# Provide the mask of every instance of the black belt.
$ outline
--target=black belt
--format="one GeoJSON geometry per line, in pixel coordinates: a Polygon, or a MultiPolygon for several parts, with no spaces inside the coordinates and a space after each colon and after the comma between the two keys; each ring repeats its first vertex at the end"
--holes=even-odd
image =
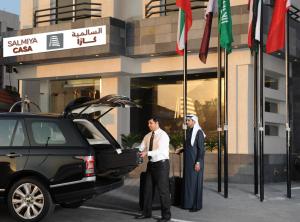
{"type": "Polygon", "coordinates": [[[166,162],[169,161],[168,159],[164,159],[159,161],[153,162],[149,161],[149,163],[153,164],[166,162]]]}

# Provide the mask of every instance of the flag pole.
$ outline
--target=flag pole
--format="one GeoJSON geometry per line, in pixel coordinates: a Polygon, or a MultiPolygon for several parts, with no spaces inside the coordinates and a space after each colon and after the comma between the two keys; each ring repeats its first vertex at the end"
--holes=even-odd
{"type": "MultiPolygon", "coordinates": [[[[184,139],[184,144],[183,142],[184,149],[186,148],[186,144],[187,130],[186,120],[187,112],[187,42],[186,40],[184,49],[183,64],[183,116],[184,114],[183,121],[184,139]]],[[[180,162],[181,164],[181,160],[180,158],[180,162]]],[[[182,176],[181,174],[180,177],[182,176]]],[[[184,163],[183,164],[184,166],[184,163]]],[[[180,168],[181,170],[181,167],[180,168]]]]}
{"type": "Polygon", "coordinates": [[[258,193],[258,103],[257,105],[258,99],[257,101],[258,97],[258,54],[255,50],[254,52],[254,122],[253,120],[254,124],[254,194],[257,195],[258,193]]]}
{"type": "Polygon", "coordinates": [[[186,141],[186,132],[187,128],[186,124],[187,108],[187,42],[186,40],[184,49],[183,64],[183,111],[184,119],[183,117],[184,123],[183,122],[184,135],[184,141],[186,141]]]}
{"type": "Polygon", "coordinates": [[[290,102],[289,89],[290,84],[289,80],[290,76],[289,57],[289,14],[287,11],[286,16],[285,39],[285,65],[286,85],[286,155],[287,159],[286,157],[287,164],[286,162],[287,172],[287,197],[291,199],[291,168],[290,164],[291,158],[291,152],[290,127],[290,106],[289,108],[290,102]]]}
{"type": "Polygon", "coordinates": [[[261,6],[260,4],[261,10],[261,18],[260,33],[259,54],[259,65],[260,85],[260,109],[259,116],[260,114],[259,123],[259,142],[260,162],[260,201],[262,202],[264,199],[264,77],[263,56],[263,8],[264,4],[262,0],[261,1],[261,6]]]}
{"type": "Polygon", "coordinates": [[[228,56],[227,49],[224,49],[224,80],[225,88],[224,86],[225,91],[224,98],[225,107],[224,118],[224,198],[228,198],[228,56]]]}
{"type": "Polygon", "coordinates": [[[217,47],[218,55],[218,66],[217,70],[218,88],[218,97],[217,116],[217,122],[218,142],[218,192],[221,192],[222,190],[221,185],[222,187],[222,127],[221,123],[222,113],[221,111],[222,107],[222,85],[221,78],[222,58],[222,53],[220,43],[220,32],[218,35],[218,49],[217,47]]]}

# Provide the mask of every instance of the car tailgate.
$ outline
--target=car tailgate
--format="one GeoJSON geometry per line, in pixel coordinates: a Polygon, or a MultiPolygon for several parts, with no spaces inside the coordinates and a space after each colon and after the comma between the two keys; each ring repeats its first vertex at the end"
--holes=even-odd
{"type": "Polygon", "coordinates": [[[111,146],[102,146],[104,145],[98,146],[97,145],[93,148],[95,148],[96,166],[96,172],[99,176],[100,175],[121,176],[126,174],[131,171],[138,166],[139,157],[138,156],[138,149],[115,149],[111,146]]]}

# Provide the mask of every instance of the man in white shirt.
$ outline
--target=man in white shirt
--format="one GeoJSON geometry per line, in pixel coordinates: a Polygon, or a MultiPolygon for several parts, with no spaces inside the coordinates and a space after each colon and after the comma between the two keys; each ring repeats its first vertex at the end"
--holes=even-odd
{"type": "Polygon", "coordinates": [[[148,124],[150,131],[144,138],[141,145],[141,157],[148,156],[149,161],[148,162],[146,174],[146,180],[144,193],[144,197],[143,210],[142,214],[135,219],[144,219],[152,217],[152,196],[153,188],[157,186],[160,198],[161,206],[161,211],[162,218],[158,221],[163,222],[170,221],[171,217],[170,207],[171,203],[170,199],[169,182],[169,167],[170,169],[169,160],[169,137],[166,132],[161,129],[160,130],[158,118],[153,117],[149,119],[148,124]]]}

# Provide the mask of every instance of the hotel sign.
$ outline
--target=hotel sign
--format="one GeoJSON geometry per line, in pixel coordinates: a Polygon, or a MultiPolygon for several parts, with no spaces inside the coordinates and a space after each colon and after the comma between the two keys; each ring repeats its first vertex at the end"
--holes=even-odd
{"type": "Polygon", "coordinates": [[[44,33],[28,35],[20,36],[13,37],[3,38],[3,56],[7,57],[32,54],[53,51],[70,49],[81,48],[106,44],[106,26],[98,26],[94,27],[91,27],[76,29],[44,33]]]}

